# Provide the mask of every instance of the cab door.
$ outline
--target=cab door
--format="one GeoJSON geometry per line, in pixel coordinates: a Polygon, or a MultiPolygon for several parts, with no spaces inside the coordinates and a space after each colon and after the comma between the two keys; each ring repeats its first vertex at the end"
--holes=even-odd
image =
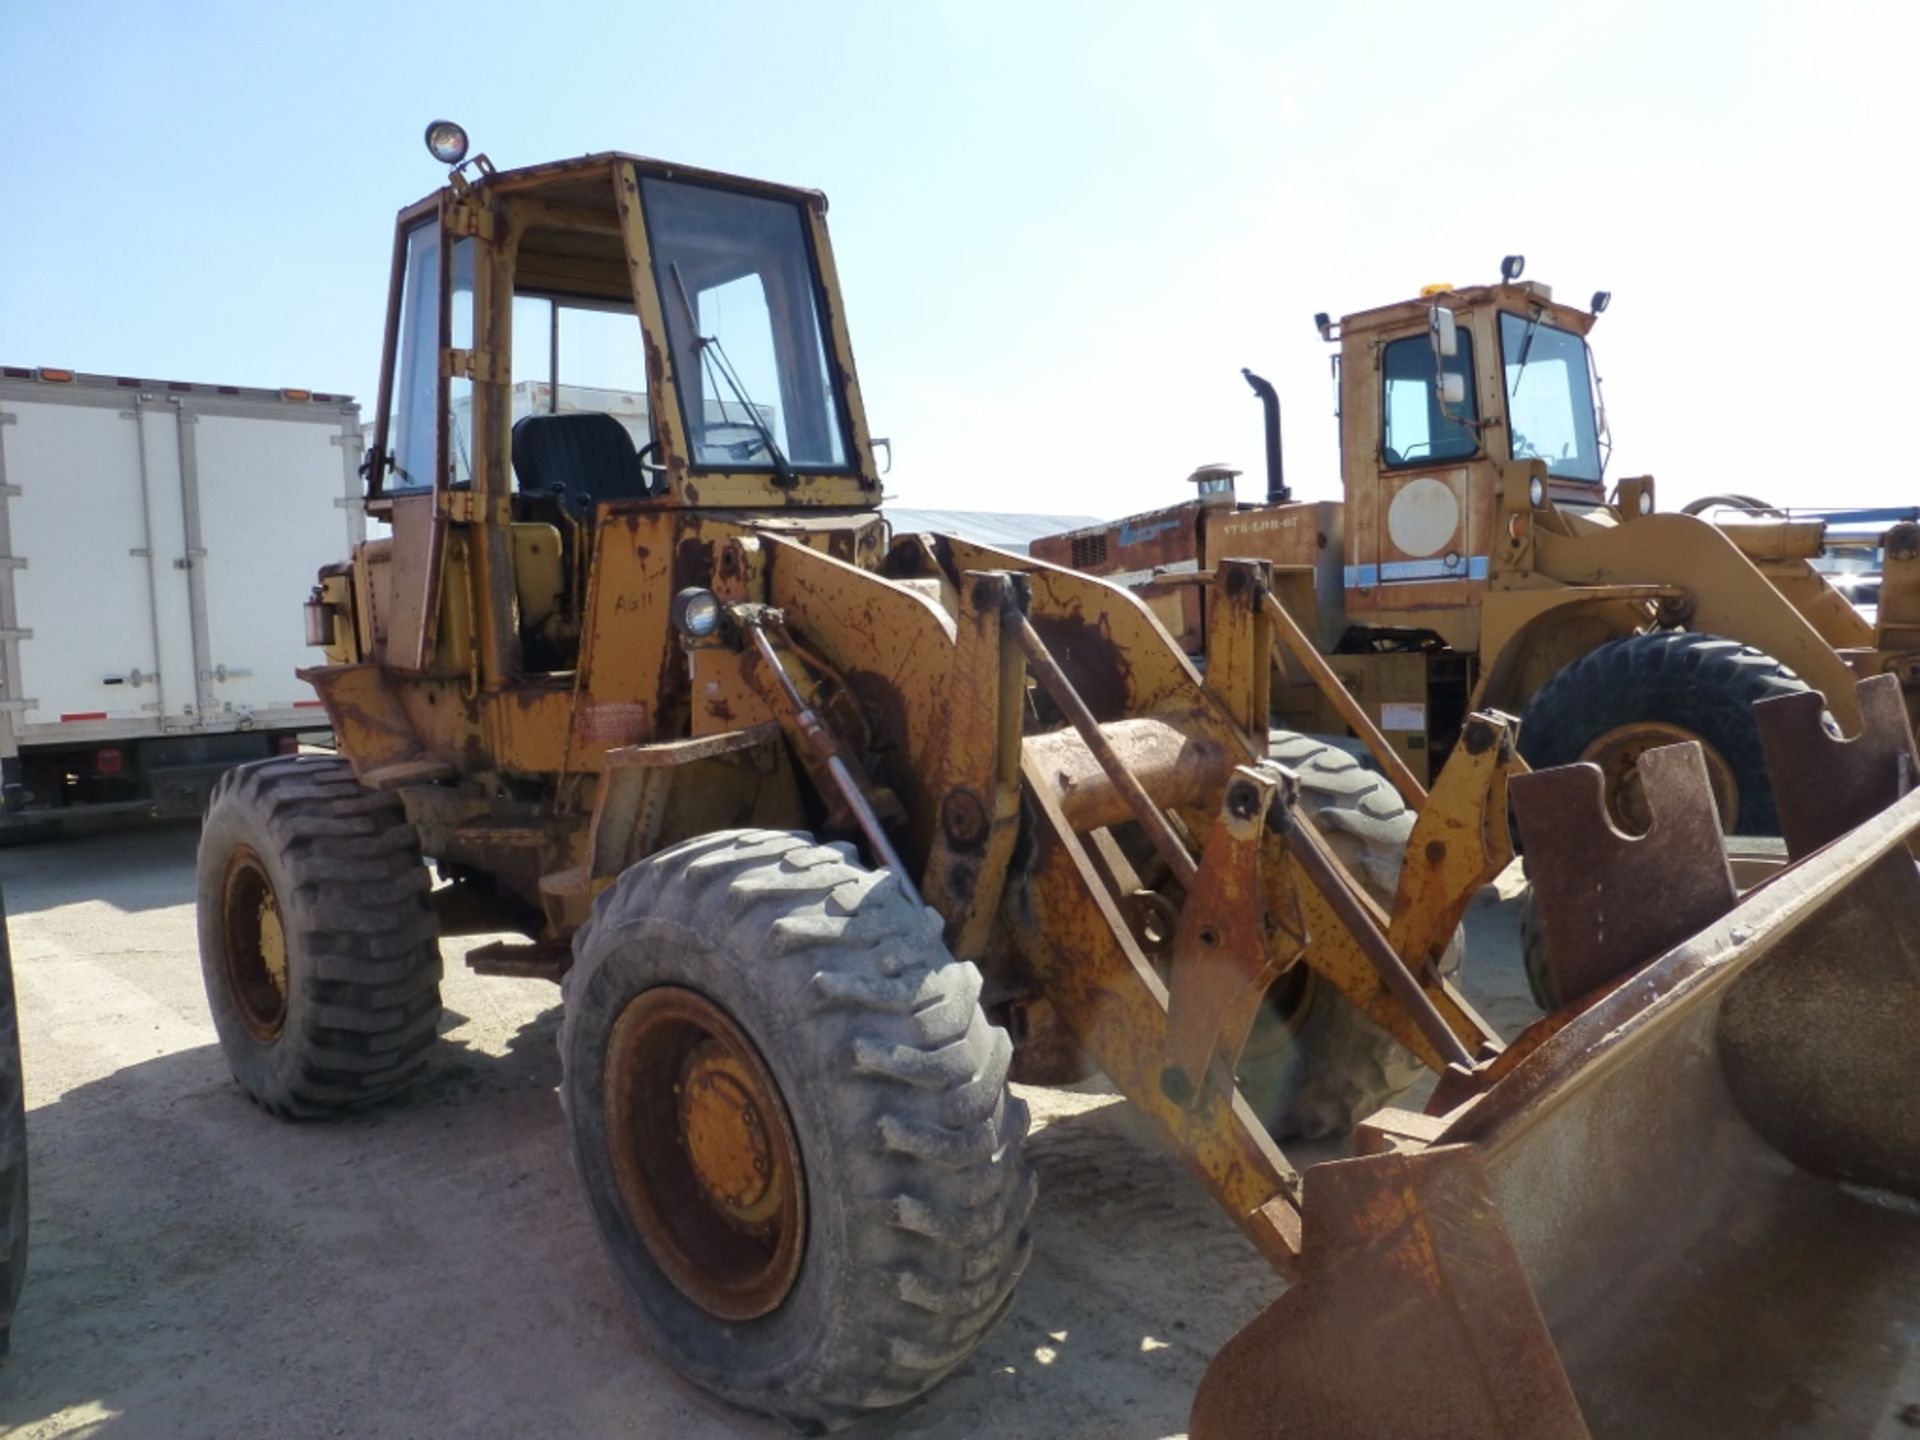
{"type": "Polygon", "coordinates": [[[1461,603],[1458,584],[1487,580],[1490,537],[1473,489],[1481,467],[1475,358],[1471,332],[1460,327],[1456,355],[1439,359],[1425,332],[1385,341],[1379,348],[1379,436],[1373,492],[1353,508],[1346,579],[1350,602],[1394,607],[1410,604],[1461,603]],[[1437,381],[1443,376],[1458,376],[1465,394],[1458,403],[1443,403],[1437,381]]]}

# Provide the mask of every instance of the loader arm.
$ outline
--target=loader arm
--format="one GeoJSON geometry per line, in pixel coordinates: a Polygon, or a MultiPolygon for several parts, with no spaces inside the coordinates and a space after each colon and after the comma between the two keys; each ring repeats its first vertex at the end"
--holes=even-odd
{"type": "MultiPolygon", "coordinates": [[[[950,945],[999,971],[1002,989],[1047,1004],[1084,1052],[1154,1124],[1275,1267],[1287,1271],[1297,1250],[1299,1177],[1238,1091],[1234,1071],[1262,996],[1285,970],[1306,963],[1430,1066],[1467,1072],[1498,1045],[1432,966],[1470,896],[1507,857],[1486,840],[1514,760],[1507,721],[1478,717],[1456,778],[1442,777],[1392,916],[1367,896],[1293,807],[1290,777],[1265,757],[1269,574],[1260,562],[1225,562],[1215,577],[1216,635],[1237,637],[1243,656],[1218,639],[1204,680],[1137,597],[1097,579],[954,540],[904,544],[893,560],[908,576],[878,575],[773,535],[735,541],[719,572],[756,578],[763,605],[740,588],[728,612],[769,666],[777,646],[795,702],[779,709],[796,753],[847,760],[830,780],[805,761],[830,811],[843,776],[858,772],[873,804],[846,795],[852,814],[900,800],[892,844],[945,921],[950,945]],[[1151,953],[1131,903],[1144,892],[1113,834],[1135,833],[1169,876],[1161,896],[1180,913],[1168,956],[1151,953]],[[860,755],[851,735],[822,740],[832,701],[798,702],[807,671],[816,685],[850,691],[869,730],[860,755]],[[1057,718],[1022,734],[1022,710],[1043,699],[1057,718]]],[[[891,865],[892,845],[872,846],[891,865]]]]}

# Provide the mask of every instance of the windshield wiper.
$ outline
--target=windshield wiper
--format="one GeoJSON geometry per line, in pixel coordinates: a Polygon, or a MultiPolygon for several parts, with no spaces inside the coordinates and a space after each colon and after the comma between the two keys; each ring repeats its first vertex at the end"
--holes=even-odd
{"type": "Polygon", "coordinates": [[[1516,395],[1522,376],[1527,365],[1533,340],[1541,320],[1541,312],[1536,310],[1528,322],[1519,351],[1517,363],[1509,389],[1509,399],[1516,395]]]}
{"type": "MultiPolygon", "coordinates": [[[[746,412],[748,422],[772,462],[778,484],[785,488],[797,486],[797,478],[763,418],[740,382],[717,337],[700,335],[692,304],[676,262],[668,265],[685,314],[688,330],[700,355],[703,368],[711,379],[723,382],[746,412]]],[[[738,459],[747,459],[752,452],[736,453],[739,447],[729,446],[728,450],[738,459]]],[[[722,400],[722,420],[725,424],[724,404],[722,400]]]]}

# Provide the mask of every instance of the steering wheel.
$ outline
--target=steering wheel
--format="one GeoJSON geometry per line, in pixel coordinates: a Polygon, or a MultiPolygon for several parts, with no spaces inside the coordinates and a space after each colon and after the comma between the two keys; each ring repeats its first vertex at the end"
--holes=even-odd
{"type": "Polygon", "coordinates": [[[649,459],[650,455],[658,449],[659,441],[651,440],[640,448],[636,453],[636,460],[641,470],[648,475],[658,478],[665,477],[668,468],[657,460],[649,459]]]}

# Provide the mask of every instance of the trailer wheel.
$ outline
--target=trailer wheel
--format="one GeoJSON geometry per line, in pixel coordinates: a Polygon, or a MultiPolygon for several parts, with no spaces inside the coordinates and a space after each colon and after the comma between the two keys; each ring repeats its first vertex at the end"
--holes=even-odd
{"type": "Polygon", "coordinates": [[[629,869],[604,893],[574,943],[561,1036],[563,1091],[576,1167],[597,1226],[655,1348],[685,1375],[730,1401],[804,1427],[833,1428],[923,1392],[968,1356],[1009,1305],[1031,1248],[1025,1226],[1035,1187],[1021,1156],[1027,1108],[1005,1088],[1012,1045],[979,1008],[980,972],[946,952],[937,915],[912,904],[889,876],[860,868],[848,846],[816,844],[802,835],[747,830],[718,833],[674,847],[629,869]]]}
{"type": "Polygon", "coordinates": [[[0,1358],[6,1355],[11,1322],[24,1280],[28,1237],[28,1160],[26,1148],[23,1078],[16,998],[4,911],[0,905],[0,1358]]]}
{"type": "Polygon", "coordinates": [[[1701,743],[1724,827],[1735,834],[1777,834],[1777,815],[1751,707],[1757,701],[1808,689],[1804,682],[1778,660],[1738,641],[1692,632],[1664,631],[1623,637],[1601,645],[1555,674],[1534,696],[1524,711],[1519,741],[1522,755],[1535,769],[1586,761],[1599,765],[1605,778],[1609,810],[1616,824],[1629,833],[1645,833],[1650,815],[1637,773],[1637,757],[1648,748],[1694,740],[1701,743]]]}
{"type": "MultiPolygon", "coordinates": [[[[1240,1063],[1240,1090],[1277,1139],[1337,1136],[1408,1088],[1427,1071],[1415,1057],[1336,990],[1302,964],[1276,984],[1258,1018],[1240,1063]]],[[[1388,781],[1342,749],[1293,732],[1273,731],[1269,755],[1295,773],[1300,783],[1300,803],[1338,857],[1378,901],[1391,906],[1414,817],[1388,781]]],[[[1444,974],[1458,973],[1464,949],[1464,938],[1457,934],[1440,965],[1444,974]]]]}
{"type": "Polygon", "coordinates": [[[198,929],[203,978],[223,1053],[243,1090],[264,1109],[285,1119],[318,1116],[392,1096],[420,1075],[435,1041],[441,1010],[438,928],[417,836],[397,798],[359,786],[348,762],[331,756],[289,756],[238,766],[221,777],[210,799],[198,854],[198,929]]]}

